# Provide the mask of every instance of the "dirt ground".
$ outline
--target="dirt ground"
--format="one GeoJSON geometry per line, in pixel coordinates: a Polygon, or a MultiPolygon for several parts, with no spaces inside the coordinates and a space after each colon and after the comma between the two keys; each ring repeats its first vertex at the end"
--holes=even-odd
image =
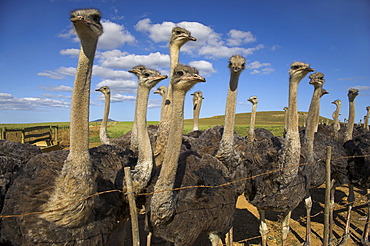
{"type": "MultiPolygon", "coordinates": [[[[237,205],[236,219],[234,227],[233,245],[260,245],[258,212],[256,208],[248,203],[242,195],[238,200],[237,205]]],[[[346,245],[360,245],[361,237],[365,222],[365,218],[367,206],[366,191],[364,190],[355,189],[356,199],[351,215],[351,226],[350,230],[351,236],[346,245]]],[[[323,226],[324,216],[325,190],[324,186],[313,190],[312,229],[313,246],[323,245],[324,224],[323,226]]],[[[304,242],[305,234],[305,215],[306,213],[303,201],[293,212],[290,225],[291,229],[287,241],[287,245],[291,246],[300,245],[304,242]]],[[[344,186],[337,189],[335,196],[335,207],[334,218],[335,222],[334,233],[335,238],[339,239],[342,235],[344,231],[346,214],[346,202],[348,191],[348,187],[344,186]]],[[[270,246],[281,245],[280,235],[281,225],[281,214],[271,211],[267,211],[266,216],[269,229],[268,244],[270,246]]],[[[146,234],[143,229],[144,215],[139,216],[140,236],[140,245],[146,245],[146,234]]],[[[211,245],[207,235],[201,235],[192,246],[209,246],[211,245]]],[[[130,226],[128,226],[124,245],[132,245],[130,226]]],[[[154,238],[151,245],[160,246],[165,246],[166,244],[163,240],[154,238]]],[[[336,245],[335,241],[332,241],[330,245],[336,245]]]]}

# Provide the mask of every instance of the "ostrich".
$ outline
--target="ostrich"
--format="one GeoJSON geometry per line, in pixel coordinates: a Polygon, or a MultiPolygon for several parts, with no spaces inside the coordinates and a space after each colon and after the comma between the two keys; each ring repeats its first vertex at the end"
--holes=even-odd
{"type": "MultiPolygon", "coordinates": [[[[27,213],[36,214],[26,216],[3,218],[3,237],[16,245],[65,244],[92,245],[101,245],[106,243],[111,233],[117,227],[117,222],[127,215],[127,206],[124,206],[126,201],[120,192],[112,192],[95,197],[95,193],[119,189],[124,191],[125,186],[122,182],[123,167],[131,164],[131,156],[132,152],[117,146],[103,145],[88,150],[88,129],[90,89],[93,61],[98,38],[102,34],[101,15],[97,9],[81,9],[71,12],[71,19],[81,43],[80,52],[74,85],[71,108],[70,139],[70,151],[56,151],[35,156],[27,163],[22,172],[11,187],[6,197],[2,215],[14,215],[27,213]]],[[[135,192],[139,192],[146,184],[150,178],[151,170],[150,163],[139,161],[133,171],[133,184],[135,192]]]]}
{"type": "Polygon", "coordinates": [[[252,103],[252,107],[250,123],[250,127],[249,129],[247,138],[249,143],[252,143],[254,140],[255,134],[254,130],[256,115],[256,110],[258,102],[258,100],[257,96],[252,96],[250,97],[249,97],[248,101],[252,103]]]}
{"type": "Polygon", "coordinates": [[[176,27],[172,29],[169,43],[170,57],[170,83],[167,89],[166,100],[161,110],[161,121],[158,128],[157,135],[156,144],[154,153],[156,166],[161,165],[164,155],[164,149],[166,145],[167,141],[170,123],[171,113],[172,107],[171,103],[172,89],[172,85],[171,81],[173,74],[174,69],[179,62],[179,57],[180,49],[183,45],[189,41],[196,41],[196,38],[192,37],[190,32],[183,28],[176,27]]]}
{"type": "Polygon", "coordinates": [[[367,113],[364,118],[364,128],[367,130],[369,130],[369,124],[370,110],[370,106],[368,106],[366,107],[367,113]]]}
{"type": "MultiPolygon", "coordinates": [[[[153,69],[149,69],[142,65],[139,65],[128,71],[135,74],[138,78],[138,85],[136,105],[134,123],[133,129],[129,135],[131,140],[131,149],[135,151],[138,146],[137,122],[137,114],[144,114],[147,109],[142,107],[147,107],[147,103],[145,104],[141,103],[141,108],[137,106],[138,102],[138,98],[147,98],[144,100],[148,100],[148,95],[145,94],[158,83],[162,80],[168,77],[165,75],[160,75],[160,73],[153,69]]],[[[100,139],[103,144],[116,145],[123,147],[128,147],[128,136],[124,135],[118,138],[112,138],[108,136],[107,129],[107,122],[109,114],[110,102],[110,88],[107,86],[103,86],[95,91],[103,92],[105,98],[104,109],[104,114],[100,130],[100,139]]]]}
{"type": "Polygon", "coordinates": [[[191,94],[193,97],[193,131],[199,130],[198,127],[199,118],[200,114],[200,109],[202,104],[203,96],[202,92],[201,91],[197,91],[191,94]]]}
{"type": "MultiPolygon", "coordinates": [[[[150,90],[162,80],[167,78],[167,75],[162,75],[156,70],[149,69],[142,65],[139,65],[128,71],[131,73],[134,73],[139,79],[138,84],[139,82],[137,94],[135,114],[134,121],[134,125],[131,134],[131,149],[134,150],[138,147],[138,143],[139,139],[138,140],[137,125],[137,115],[142,113],[145,109],[145,113],[146,111],[147,103],[149,95],[150,90]],[[145,100],[146,102],[145,104],[140,102],[139,100],[145,100]],[[145,94],[142,97],[141,94],[145,94]]],[[[146,128],[146,119],[143,119],[145,124],[146,128]]]]}
{"type": "Polygon", "coordinates": [[[111,138],[108,133],[107,128],[107,124],[110,108],[110,90],[109,86],[103,86],[100,88],[95,90],[95,91],[99,91],[103,93],[105,99],[104,106],[104,114],[102,120],[99,134],[100,140],[102,144],[110,144],[114,145],[114,139],[111,138]]]}
{"type": "Polygon", "coordinates": [[[167,87],[165,86],[160,86],[160,88],[159,86],[155,92],[154,90],[154,94],[158,94],[162,96],[161,111],[160,122],[162,122],[163,118],[163,114],[162,116],[164,110],[163,110],[165,103],[166,99],[167,87]]]}
{"type": "Polygon", "coordinates": [[[188,66],[179,64],[175,70],[171,81],[173,90],[172,101],[173,105],[171,127],[168,141],[163,163],[157,180],[154,187],[154,193],[149,201],[150,219],[151,224],[154,234],[174,243],[177,245],[190,245],[198,236],[202,232],[209,233],[213,246],[217,245],[219,240],[219,236],[227,232],[231,226],[235,210],[236,197],[233,188],[229,185],[216,188],[207,188],[197,187],[175,191],[172,190],[173,188],[204,185],[209,186],[214,186],[223,184],[230,181],[225,167],[216,159],[210,155],[193,151],[187,151],[180,153],[182,139],[184,98],[187,91],[197,82],[205,82],[205,79],[197,74],[197,70],[188,66]]]}
{"type": "Polygon", "coordinates": [[[281,211],[285,213],[282,228],[282,244],[285,245],[288,232],[289,232],[289,223],[291,212],[305,196],[308,188],[308,184],[306,178],[306,174],[301,173],[297,164],[300,163],[300,155],[301,147],[298,128],[297,93],[299,83],[308,73],[314,71],[308,64],[301,62],[293,62],[289,71],[290,76],[289,83],[289,95],[287,115],[287,131],[282,142],[277,138],[269,137],[259,141],[252,153],[254,159],[253,164],[258,166],[254,166],[251,175],[254,175],[280,169],[280,171],[257,177],[251,180],[252,190],[244,193],[252,205],[257,206],[260,216],[260,231],[262,238],[262,245],[267,245],[267,238],[268,228],[265,221],[265,210],[270,210],[281,211]]]}
{"type": "Polygon", "coordinates": [[[347,127],[344,137],[343,142],[345,142],[352,139],[353,131],[354,127],[355,115],[355,109],[354,100],[357,96],[359,92],[358,89],[349,89],[348,93],[349,103],[349,113],[347,127]]]}
{"type": "Polygon", "coordinates": [[[338,99],[332,102],[332,103],[336,105],[336,109],[333,113],[332,116],[334,121],[333,126],[334,136],[337,140],[338,138],[338,133],[340,129],[339,117],[340,113],[341,104],[341,100],[338,99]]]}

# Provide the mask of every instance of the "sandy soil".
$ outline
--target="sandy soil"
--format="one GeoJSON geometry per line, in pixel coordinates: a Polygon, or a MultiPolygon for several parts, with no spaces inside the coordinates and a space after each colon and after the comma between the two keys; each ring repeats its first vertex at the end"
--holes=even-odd
{"type": "MultiPolygon", "coordinates": [[[[260,240],[258,228],[259,224],[257,209],[248,203],[243,196],[238,198],[236,219],[234,227],[234,241],[233,245],[260,245],[260,240]]],[[[361,236],[365,223],[364,219],[366,214],[366,201],[365,191],[357,189],[355,189],[356,195],[355,205],[351,214],[351,227],[350,231],[351,235],[347,245],[360,245],[361,236]]],[[[314,202],[312,212],[312,237],[314,246],[323,244],[324,224],[323,226],[324,216],[325,186],[313,190],[313,200],[314,202]]],[[[291,226],[291,230],[288,236],[287,245],[302,245],[305,237],[305,207],[303,202],[292,212],[291,226]]],[[[344,231],[346,212],[346,194],[348,194],[348,187],[344,186],[339,188],[336,192],[335,201],[336,202],[334,215],[335,221],[334,235],[336,239],[340,238],[344,231]]],[[[270,211],[266,213],[268,226],[270,230],[268,238],[268,246],[281,245],[280,235],[281,225],[281,214],[270,211]]],[[[141,245],[146,245],[146,234],[143,229],[144,215],[139,216],[141,245]]],[[[192,246],[209,246],[211,245],[206,235],[201,235],[192,246]]],[[[132,245],[131,241],[130,226],[126,228],[127,234],[124,245],[132,245]]],[[[160,246],[164,246],[167,244],[162,240],[154,238],[151,245],[160,246]]],[[[334,240],[330,245],[336,245],[334,240]]]]}

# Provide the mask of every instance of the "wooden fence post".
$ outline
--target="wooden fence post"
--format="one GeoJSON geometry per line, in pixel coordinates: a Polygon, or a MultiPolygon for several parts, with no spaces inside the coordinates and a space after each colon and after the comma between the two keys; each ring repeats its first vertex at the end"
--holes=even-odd
{"type": "Polygon", "coordinates": [[[125,167],[124,170],[125,174],[125,178],[127,191],[127,196],[129,201],[131,220],[132,232],[132,236],[133,246],[140,246],[139,228],[138,221],[138,217],[137,210],[136,206],[135,195],[133,192],[133,187],[131,177],[131,172],[130,167],[125,167]]]}
{"type": "Polygon", "coordinates": [[[325,199],[325,203],[324,222],[324,246],[328,246],[329,244],[329,228],[330,210],[330,192],[332,187],[331,176],[331,169],[330,165],[331,161],[331,154],[332,150],[331,146],[327,146],[326,165],[326,180],[325,199]]]}

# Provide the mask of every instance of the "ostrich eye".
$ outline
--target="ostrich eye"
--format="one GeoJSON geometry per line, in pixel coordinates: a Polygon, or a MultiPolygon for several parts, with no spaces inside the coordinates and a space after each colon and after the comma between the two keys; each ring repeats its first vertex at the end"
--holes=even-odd
{"type": "Polygon", "coordinates": [[[176,31],[176,34],[179,35],[183,32],[180,31],[176,31]]]}
{"type": "Polygon", "coordinates": [[[145,73],[144,75],[145,77],[149,77],[151,75],[149,73],[145,73]]]}
{"type": "Polygon", "coordinates": [[[244,64],[243,62],[242,67],[245,68],[245,63],[244,64]]]}
{"type": "Polygon", "coordinates": [[[295,70],[300,68],[300,66],[295,65],[295,66],[290,67],[295,70]]]}
{"type": "Polygon", "coordinates": [[[98,22],[99,22],[101,18],[99,17],[101,16],[95,15],[92,16],[93,21],[98,22]]]}
{"type": "Polygon", "coordinates": [[[182,71],[177,71],[177,73],[176,74],[180,76],[183,76],[184,74],[184,72],[182,71]]]}

